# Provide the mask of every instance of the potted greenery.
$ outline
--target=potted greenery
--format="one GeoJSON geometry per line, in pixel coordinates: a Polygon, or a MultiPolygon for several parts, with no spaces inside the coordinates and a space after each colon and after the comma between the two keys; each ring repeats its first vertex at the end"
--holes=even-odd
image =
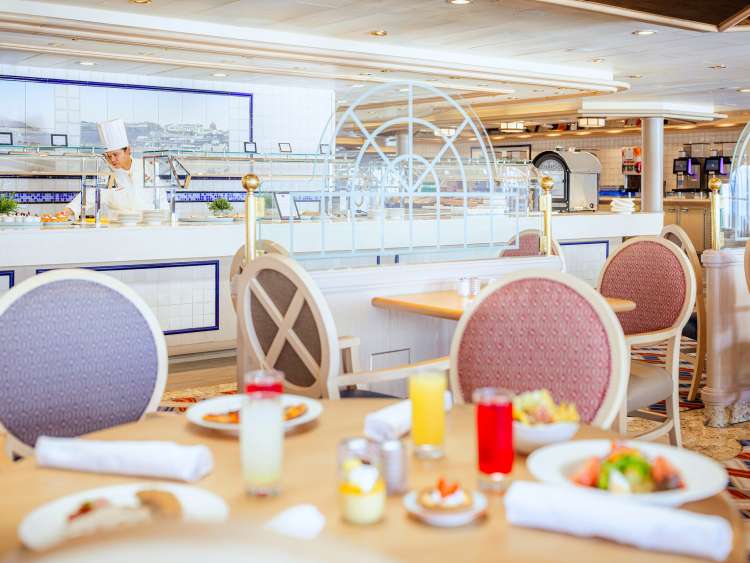
{"type": "Polygon", "coordinates": [[[212,212],[214,216],[221,217],[228,216],[231,212],[233,208],[231,204],[227,199],[223,198],[216,198],[208,204],[208,209],[212,212]]]}
{"type": "Polygon", "coordinates": [[[17,212],[18,206],[18,202],[15,201],[14,196],[16,194],[11,194],[8,196],[0,196],[0,215],[5,215],[17,212]]]}

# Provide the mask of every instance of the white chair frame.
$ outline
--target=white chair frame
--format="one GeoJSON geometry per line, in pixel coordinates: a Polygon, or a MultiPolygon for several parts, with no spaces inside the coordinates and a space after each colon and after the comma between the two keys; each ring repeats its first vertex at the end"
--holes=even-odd
{"type": "MultiPolygon", "coordinates": [[[[557,240],[553,236],[551,243],[552,244],[553,254],[560,258],[562,269],[560,271],[565,272],[565,261],[561,246],[557,240]]],[[[543,232],[538,229],[526,229],[519,232],[517,237],[515,236],[508,241],[511,245],[515,243],[516,240],[520,240],[525,235],[535,233],[539,235],[540,241],[543,237],[543,232]]],[[[500,258],[504,258],[503,254],[504,250],[497,256],[500,258]]],[[[507,258],[514,258],[514,256],[507,256],[507,258]]],[[[510,247],[506,250],[512,250],[510,247]]]]}
{"type": "Polygon", "coordinates": [[[690,388],[687,399],[692,402],[697,396],[703,374],[705,370],[707,347],[706,322],[707,322],[702,265],[694,246],[687,233],[682,228],[675,224],[665,225],[662,230],[660,236],[667,239],[668,235],[672,235],[679,240],[679,246],[687,256],[693,268],[696,282],[696,302],[694,310],[697,316],[697,327],[696,358],[693,368],[693,374],[690,388]]]}
{"type": "Polygon", "coordinates": [[[292,392],[318,398],[327,395],[327,381],[339,372],[341,362],[334,320],[321,292],[307,272],[290,257],[272,254],[256,258],[244,268],[238,279],[237,311],[241,336],[250,346],[249,352],[260,369],[274,369],[285,343],[289,343],[315,379],[315,383],[309,387],[298,386],[286,381],[285,388],[292,392]],[[286,313],[282,314],[255,277],[263,270],[276,271],[296,286],[296,291],[286,313]],[[321,339],[321,361],[317,363],[293,328],[306,301],[309,306],[321,339]],[[266,354],[264,352],[253,328],[251,312],[251,294],[255,296],[277,327],[277,332],[266,354]]]}
{"type": "MultiPolygon", "coordinates": [[[[695,305],[696,295],[696,285],[695,274],[688,258],[684,251],[669,240],[655,236],[642,236],[632,238],[623,243],[608,259],[600,272],[596,288],[600,290],[603,277],[611,261],[622,251],[632,244],[648,241],[662,245],[675,255],[683,269],[686,286],[686,296],[676,321],[670,328],[624,336],[631,351],[633,346],[667,342],[666,364],[665,368],[672,378],[673,389],[671,396],[666,399],[666,407],[668,420],[652,430],[633,437],[644,440],[652,440],[669,433],[670,444],[680,447],[682,442],[681,436],[679,398],[679,366],[680,346],[682,331],[695,305]]],[[[616,430],[621,434],[627,434],[627,396],[621,406],[618,417],[616,430]]],[[[659,420],[640,412],[639,417],[654,420],[659,420]]]]}
{"type": "MultiPolygon", "coordinates": [[[[255,331],[248,331],[247,318],[241,315],[237,307],[238,296],[243,282],[241,276],[244,272],[244,245],[235,253],[230,270],[230,286],[232,290],[232,300],[238,320],[238,343],[237,348],[238,362],[237,381],[238,389],[242,388],[244,372],[249,369],[267,369],[267,365],[258,353],[261,349],[256,339],[250,339],[249,334],[255,331]],[[246,351],[243,343],[251,344],[250,357],[248,366],[242,356],[246,351]]],[[[303,280],[305,287],[314,288],[316,291],[308,291],[307,299],[312,304],[311,309],[325,310],[327,313],[321,316],[320,321],[316,317],[316,322],[330,322],[326,329],[330,335],[336,335],[335,325],[325,300],[310,276],[298,263],[291,258],[284,247],[272,241],[262,240],[261,249],[268,255],[285,258],[284,263],[298,280],[303,280]]],[[[336,374],[358,372],[360,368],[359,356],[360,338],[355,336],[338,336],[333,340],[338,342],[338,349],[340,358],[336,374]]],[[[315,386],[325,397],[327,392],[326,382],[330,376],[331,370],[324,372],[322,387],[315,386]]],[[[296,391],[303,392],[302,388],[296,391]]],[[[289,327],[293,326],[293,320],[289,327]]]]}
{"type": "Polygon", "coordinates": [[[749,292],[750,290],[750,239],[746,245],[745,252],[745,264],[744,262],[746,278],[749,292]]]}
{"type": "MultiPolygon", "coordinates": [[[[165,337],[156,317],[150,308],[136,292],[124,283],[110,276],[96,271],[84,269],[58,269],[44,272],[26,280],[15,286],[0,297],[0,318],[17,301],[30,292],[46,284],[60,281],[75,280],[89,281],[106,287],[118,293],[130,301],[144,317],[155,343],[157,355],[157,374],[153,393],[143,415],[156,411],[163,396],[167,378],[168,368],[168,355],[165,337]]],[[[22,442],[8,431],[6,442],[6,451],[9,455],[16,454],[23,457],[33,455],[33,449],[22,442]]]]}
{"type": "Polygon", "coordinates": [[[455,403],[465,403],[461,390],[458,372],[458,353],[465,330],[475,311],[496,291],[516,281],[532,278],[539,278],[558,282],[570,288],[583,297],[591,304],[605,329],[611,352],[611,370],[608,387],[603,401],[591,424],[604,429],[609,428],[613,423],[626,396],[629,370],[629,355],[622,329],[616,315],[611,307],[600,294],[583,281],[569,274],[544,270],[525,270],[508,275],[485,288],[475,301],[472,307],[463,314],[459,321],[452,341],[450,355],[450,385],[455,403]]]}

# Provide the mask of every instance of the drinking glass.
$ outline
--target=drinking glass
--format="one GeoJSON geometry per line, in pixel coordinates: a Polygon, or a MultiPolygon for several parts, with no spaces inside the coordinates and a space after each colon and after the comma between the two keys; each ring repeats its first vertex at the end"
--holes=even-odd
{"type": "Polygon", "coordinates": [[[245,393],[250,393],[260,391],[268,391],[272,392],[283,393],[284,374],[280,371],[276,370],[255,370],[246,372],[243,379],[245,388],[245,393]]]}
{"type": "Polygon", "coordinates": [[[252,372],[246,376],[246,393],[240,410],[240,441],[242,469],[245,488],[247,493],[254,496],[266,496],[278,494],[282,468],[284,432],[284,419],[280,388],[279,372],[269,373],[252,372]]]}
{"type": "Polygon", "coordinates": [[[409,377],[409,394],[412,410],[412,426],[411,435],[416,457],[424,459],[433,459],[443,457],[444,453],[445,421],[445,410],[444,403],[445,399],[446,381],[445,375],[440,372],[422,372],[409,377]]]}
{"type": "Polygon", "coordinates": [[[364,525],[376,523],[382,519],[385,513],[386,493],[386,486],[382,471],[382,459],[379,445],[364,438],[347,438],[340,442],[338,448],[338,462],[339,498],[343,519],[349,523],[364,525]]]}
{"type": "Polygon", "coordinates": [[[479,476],[479,487],[488,490],[502,490],[506,486],[507,476],[512,470],[514,457],[513,442],[512,409],[512,393],[502,389],[486,387],[475,390],[472,397],[476,407],[477,441],[479,476]]]}

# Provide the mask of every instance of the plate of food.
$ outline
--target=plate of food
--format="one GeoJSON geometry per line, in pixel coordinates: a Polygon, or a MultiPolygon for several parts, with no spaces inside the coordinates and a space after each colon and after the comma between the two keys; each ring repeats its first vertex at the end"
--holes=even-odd
{"type": "Polygon", "coordinates": [[[728,477],[725,469],[712,459],[695,452],[662,444],[633,441],[583,440],[546,446],[532,453],[527,460],[527,468],[538,481],[561,485],[588,487],[605,493],[625,495],[638,502],[668,506],[678,506],[685,503],[710,497],[723,491],[726,486],[728,477]]]}
{"type": "Polygon", "coordinates": [[[477,491],[472,492],[462,488],[458,482],[451,482],[441,477],[436,484],[407,494],[403,499],[404,507],[410,515],[430,525],[438,527],[456,527],[466,525],[471,523],[485,514],[487,507],[487,499],[483,494],[477,491]]]}
{"type": "Polygon", "coordinates": [[[174,520],[212,522],[222,522],[228,519],[229,511],[227,504],[222,498],[206,490],[191,486],[166,483],[135,483],[88,490],[72,494],[43,505],[29,513],[19,525],[18,534],[22,543],[31,550],[39,551],[48,549],[66,540],[161,520],[174,520]]]}
{"type": "Polygon", "coordinates": [[[529,453],[542,446],[567,441],[573,437],[579,428],[579,415],[575,406],[571,403],[556,403],[548,390],[543,389],[519,394],[513,398],[513,432],[514,448],[521,453],[529,453]]]}
{"type": "MultiPolygon", "coordinates": [[[[226,395],[202,401],[191,406],[186,413],[188,420],[194,424],[207,428],[238,434],[239,430],[239,412],[243,399],[242,395],[226,395]]],[[[323,410],[321,402],[306,397],[290,394],[282,394],[281,398],[284,409],[285,423],[285,431],[289,431],[294,428],[315,420],[319,417],[323,410]]]]}

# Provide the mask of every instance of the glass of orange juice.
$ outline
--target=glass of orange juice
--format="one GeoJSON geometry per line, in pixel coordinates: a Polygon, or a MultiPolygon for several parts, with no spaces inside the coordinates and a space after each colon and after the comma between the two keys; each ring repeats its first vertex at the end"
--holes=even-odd
{"type": "Polygon", "coordinates": [[[431,459],[443,457],[444,453],[445,425],[445,414],[444,399],[446,387],[446,378],[444,373],[424,371],[411,376],[409,380],[409,394],[412,410],[412,424],[411,435],[415,450],[415,454],[418,458],[431,459]]]}

